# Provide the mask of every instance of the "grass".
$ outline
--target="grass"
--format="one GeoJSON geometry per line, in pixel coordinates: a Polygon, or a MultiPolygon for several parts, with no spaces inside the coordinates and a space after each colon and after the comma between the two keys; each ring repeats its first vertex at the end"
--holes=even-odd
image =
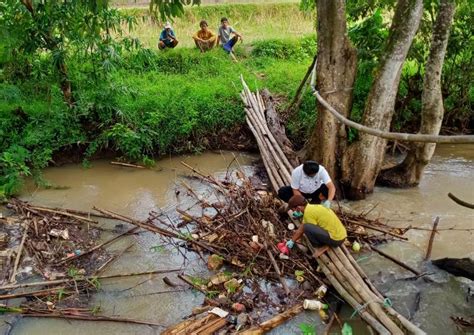
{"type": "MultiPolygon", "coordinates": [[[[206,18],[210,28],[217,31],[221,17],[227,17],[233,27],[243,35],[245,45],[249,45],[256,41],[272,39],[297,39],[315,33],[314,19],[311,15],[305,14],[300,10],[297,3],[271,3],[267,4],[235,4],[213,5],[187,8],[183,17],[175,19],[172,25],[179,41],[178,48],[195,46],[191,36],[199,29],[199,21],[206,18]]],[[[129,36],[138,38],[146,47],[156,49],[159,35],[162,29],[163,24],[150,17],[147,8],[121,8],[125,14],[136,16],[138,24],[132,31],[127,32],[129,36]]]]}

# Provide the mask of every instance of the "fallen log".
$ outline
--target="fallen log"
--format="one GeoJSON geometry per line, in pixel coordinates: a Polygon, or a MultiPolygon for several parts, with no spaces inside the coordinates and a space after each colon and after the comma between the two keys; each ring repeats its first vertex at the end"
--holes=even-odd
{"type": "Polygon", "coordinates": [[[454,258],[443,258],[441,259],[433,260],[432,263],[439,268],[448,272],[455,276],[461,276],[469,279],[474,280],[474,260],[470,258],[460,258],[462,259],[454,258]]]}

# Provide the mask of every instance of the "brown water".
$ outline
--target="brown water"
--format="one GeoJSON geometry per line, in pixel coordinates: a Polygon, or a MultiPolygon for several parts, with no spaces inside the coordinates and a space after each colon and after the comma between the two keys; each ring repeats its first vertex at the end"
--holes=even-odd
{"type": "MultiPolygon", "coordinates": [[[[39,204],[88,210],[93,206],[110,209],[140,219],[146,218],[150,210],[172,210],[174,205],[189,206],[193,202],[181,192],[178,197],[174,192],[180,188],[180,181],[190,172],[179,163],[183,160],[207,173],[222,175],[240,165],[247,171],[251,170],[249,163],[257,157],[244,154],[233,154],[228,152],[176,157],[160,160],[155,170],[140,170],[110,165],[108,161],[95,161],[90,169],[75,165],[47,169],[43,175],[55,185],[69,188],[44,190],[30,188],[22,198],[39,204]]],[[[379,188],[365,201],[347,204],[352,208],[366,211],[372,209],[371,215],[391,218],[391,225],[403,227],[409,225],[429,228],[434,218],[440,216],[439,228],[474,228],[474,211],[458,206],[447,197],[448,191],[471,203],[474,198],[474,146],[443,146],[438,149],[432,163],[427,169],[423,180],[418,188],[402,190],[379,188]]],[[[414,309],[415,296],[420,295],[419,309],[412,319],[430,334],[456,334],[455,328],[449,319],[449,315],[470,315],[474,309],[473,303],[465,301],[466,282],[446,275],[421,262],[430,232],[414,230],[408,233],[409,243],[394,242],[384,247],[387,252],[422,270],[434,271],[435,284],[402,280],[411,275],[376,255],[365,254],[358,260],[385,293],[390,297],[396,308],[406,315],[410,315],[414,309]]],[[[191,291],[163,294],[152,293],[171,289],[162,283],[160,275],[148,278],[136,278],[104,281],[101,292],[91,297],[91,306],[100,306],[105,314],[153,321],[167,325],[174,324],[202,302],[202,295],[191,291]]],[[[151,248],[162,243],[155,235],[146,233],[121,240],[111,246],[110,250],[120,250],[133,243],[133,248],[110,267],[108,273],[116,273],[180,267],[184,259],[171,247],[162,252],[153,252],[151,248]]],[[[63,320],[47,320],[25,319],[16,323],[11,334],[158,334],[164,328],[110,323],[67,322],[63,320]]],[[[437,235],[433,249],[433,258],[446,257],[474,257],[474,242],[472,233],[457,231],[445,231],[437,235]]],[[[303,322],[315,325],[319,333],[325,328],[314,313],[303,313],[293,321],[273,331],[273,334],[300,334],[298,325],[303,322]]],[[[187,253],[186,273],[206,275],[207,270],[193,254],[187,253]]],[[[341,316],[358,329],[358,334],[365,333],[364,329],[356,319],[350,319],[351,310],[346,309],[341,316]]],[[[116,222],[102,221],[103,226],[113,227],[116,222]]],[[[198,184],[186,179],[195,188],[198,184]]]]}

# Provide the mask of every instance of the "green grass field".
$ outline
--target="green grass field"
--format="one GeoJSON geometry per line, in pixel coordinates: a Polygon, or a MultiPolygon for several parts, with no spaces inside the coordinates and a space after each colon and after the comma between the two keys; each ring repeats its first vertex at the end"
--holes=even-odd
{"type": "MultiPolygon", "coordinates": [[[[245,45],[249,45],[255,41],[273,39],[297,39],[315,33],[314,22],[314,17],[301,11],[297,3],[270,3],[268,4],[238,4],[205,5],[187,8],[183,17],[175,19],[172,24],[179,41],[178,48],[195,46],[191,36],[199,29],[199,22],[203,19],[207,20],[210,28],[217,32],[221,17],[227,17],[233,27],[243,35],[245,45]]],[[[148,8],[144,7],[133,8],[129,7],[121,9],[125,14],[136,16],[138,25],[127,35],[138,38],[147,48],[157,48],[157,40],[162,29],[163,23],[157,21],[149,15],[148,8]]]]}

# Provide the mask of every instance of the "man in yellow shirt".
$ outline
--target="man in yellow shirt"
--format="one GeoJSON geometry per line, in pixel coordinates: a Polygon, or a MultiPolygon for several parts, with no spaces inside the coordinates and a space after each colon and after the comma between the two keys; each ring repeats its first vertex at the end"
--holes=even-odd
{"type": "Polygon", "coordinates": [[[215,46],[217,41],[217,37],[215,33],[208,29],[208,26],[207,21],[203,20],[200,23],[200,27],[201,29],[194,34],[193,38],[197,47],[203,52],[207,51],[211,49],[215,46]]]}
{"type": "Polygon", "coordinates": [[[308,204],[305,198],[301,195],[295,195],[289,199],[288,207],[294,211],[303,213],[303,218],[302,223],[293,236],[286,244],[288,248],[292,248],[297,240],[301,237],[303,233],[307,236],[310,241],[317,249],[315,252],[314,257],[318,257],[330,247],[337,247],[341,245],[347,236],[346,229],[337,216],[330,208],[327,208],[322,205],[316,205],[308,204]]]}

